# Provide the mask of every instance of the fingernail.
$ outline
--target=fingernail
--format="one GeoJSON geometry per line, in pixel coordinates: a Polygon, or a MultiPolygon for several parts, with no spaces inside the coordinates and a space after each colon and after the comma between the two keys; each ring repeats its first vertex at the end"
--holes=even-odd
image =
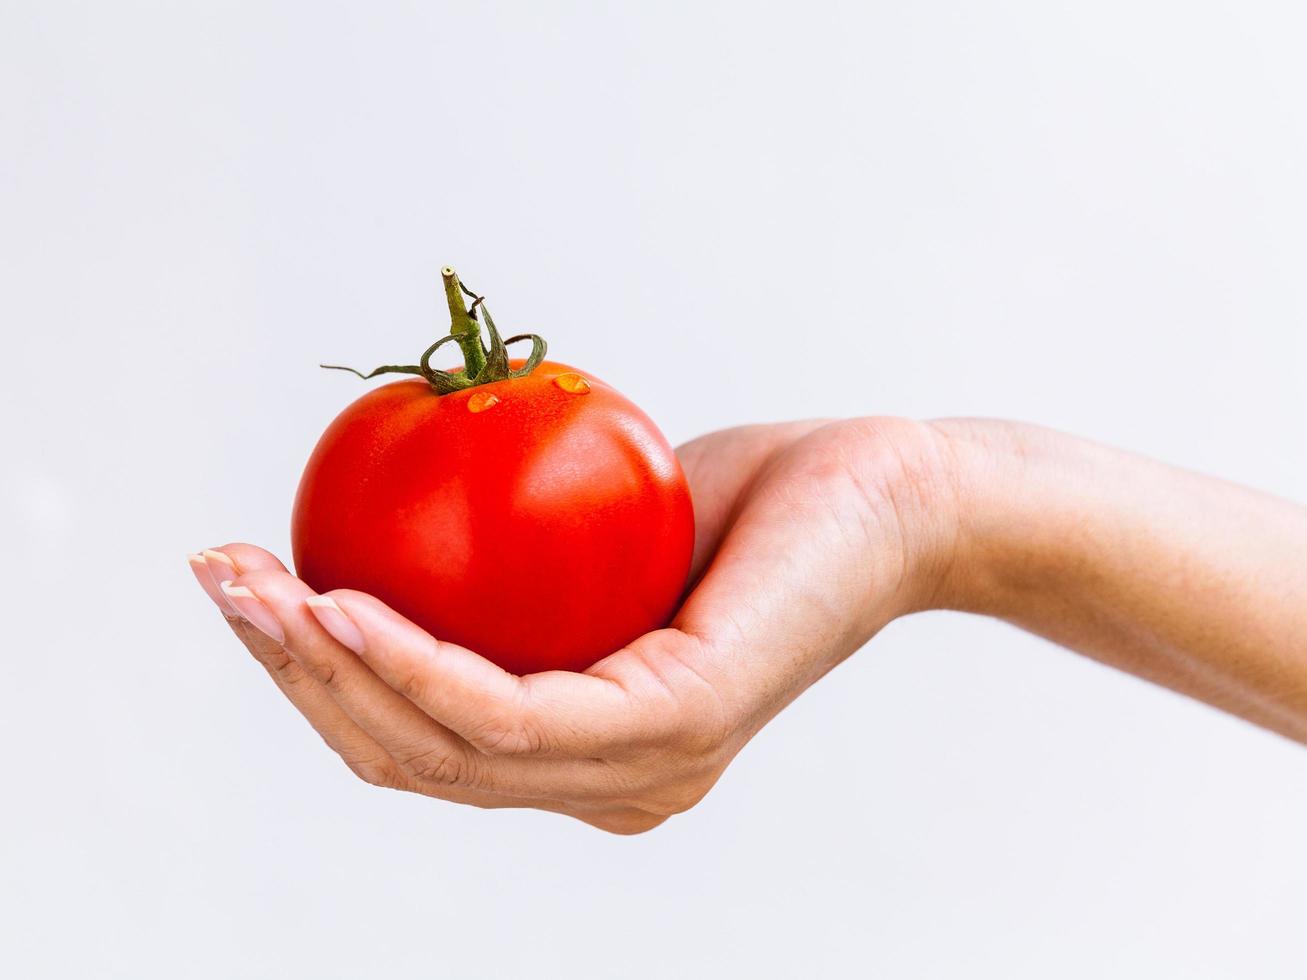
{"type": "Polygon", "coordinates": [[[223,553],[206,548],[201,554],[204,560],[213,585],[221,599],[221,605],[230,617],[241,618],[241,611],[221,592],[221,583],[233,580],[239,576],[240,572],[231,558],[223,553]]]}
{"type": "Polygon", "coordinates": [[[306,599],[306,604],[315,617],[327,632],[340,643],[357,654],[362,654],[364,647],[364,639],[360,630],[345,614],[334,600],[328,596],[313,596],[306,599]]]}
{"type": "Polygon", "coordinates": [[[274,614],[250,589],[244,586],[235,586],[228,580],[221,584],[222,591],[241,615],[254,626],[278,643],[284,643],[285,637],[284,630],[274,614]]]}
{"type": "Polygon", "coordinates": [[[187,556],[191,570],[197,581],[209,597],[226,617],[230,619],[236,616],[230,604],[211,575],[203,555],[198,553],[187,556]]]}

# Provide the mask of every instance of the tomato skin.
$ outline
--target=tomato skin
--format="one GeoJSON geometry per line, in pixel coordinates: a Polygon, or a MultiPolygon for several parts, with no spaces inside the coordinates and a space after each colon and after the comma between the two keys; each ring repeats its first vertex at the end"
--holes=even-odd
{"type": "Polygon", "coordinates": [[[529,375],[438,396],[418,377],[373,389],[346,408],[324,432],[304,470],[292,514],[292,547],[297,573],[318,593],[345,587],[370,593],[442,640],[456,642],[519,674],[553,669],[582,670],[646,632],[665,626],[677,607],[688,573],[694,534],[693,510],[686,480],[670,446],[648,417],[609,385],[563,364],[544,361],[529,375]],[[553,380],[566,373],[580,373],[590,384],[586,393],[569,393],[553,380]],[[488,408],[473,412],[467,402],[479,393],[500,399],[488,408]]]}

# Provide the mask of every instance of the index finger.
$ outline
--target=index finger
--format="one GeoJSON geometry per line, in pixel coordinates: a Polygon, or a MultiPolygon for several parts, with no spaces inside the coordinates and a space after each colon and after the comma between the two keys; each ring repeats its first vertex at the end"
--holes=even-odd
{"type": "Polygon", "coordinates": [[[658,737],[670,713],[610,677],[558,671],[516,676],[461,646],[438,640],[373,597],[357,592],[343,590],[310,599],[309,605],[325,629],[354,652],[391,687],[485,754],[552,755],[585,758],[608,758],[658,737]]]}

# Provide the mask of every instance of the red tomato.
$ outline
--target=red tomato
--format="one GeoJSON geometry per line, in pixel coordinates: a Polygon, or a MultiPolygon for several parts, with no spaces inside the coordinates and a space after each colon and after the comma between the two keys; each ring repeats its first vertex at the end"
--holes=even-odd
{"type": "Polygon", "coordinates": [[[611,386],[562,364],[544,361],[529,374],[438,395],[420,378],[391,383],[367,393],[344,410],[325,431],[306,466],[295,502],[292,529],[294,559],[299,575],[318,592],[345,587],[370,593],[438,637],[470,648],[516,674],[555,669],[582,670],[646,632],[666,625],[685,587],[693,542],[693,512],[688,487],[674,452],[649,418],[611,386]]]}

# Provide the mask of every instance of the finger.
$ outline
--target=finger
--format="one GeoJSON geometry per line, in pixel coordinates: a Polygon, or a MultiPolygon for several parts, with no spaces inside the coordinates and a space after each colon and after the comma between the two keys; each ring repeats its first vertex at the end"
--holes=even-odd
{"type": "MultiPolygon", "coordinates": [[[[326,689],[289,655],[281,644],[246,619],[231,619],[231,627],[286,697],[355,775],[372,785],[425,793],[453,802],[485,808],[532,807],[573,815],[563,801],[525,798],[479,792],[454,786],[442,787],[440,793],[431,793],[428,788],[416,786],[389,752],[350,718],[326,689]]],[[[251,564],[260,559],[251,553],[251,564]]],[[[281,565],[274,558],[269,564],[281,565]]]]}
{"type": "Polygon", "coordinates": [[[238,618],[229,601],[222,593],[218,584],[209,570],[203,553],[196,553],[188,556],[188,562],[191,570],[197,582],[227,619],[238,618]]]}
{"type": "MultiPolygon", "coordinates": [[[[219,595],[236,616],[229,623],[256,661],[262,666],[282,693],[355,774],[373,785],[397,784],[402,781],[397,767],[385,751],[347,716],[323,689],[286,652],[280,643],[266,632],[242,617],[238,609],[218,587],[219,595]]],[[[218,549],[207,549],[202,555],[211,579],[221,578],[229,582],[247,569],[284,569],[279,560],[269,552],[251,545],[230,544],[218,549]]]]}
{"type": "Polygon", "coordinates": [[[608,791],[609,767],[594,760],[529,760],[495,759],[477,750],[376,675],[369,666],[324,629],[305,601],[315,595],[303,582],[283,572],[264,571],[245,575],[227,589],[247,618],[269,617],[283,633],[284,648],[325,690],[351,720],[372,737],[397,762],[402,773],[424,787],[449,787],[533,798],[580,800],[603,796],[608,791]]]}
{"type": "Polygon", "coordinates": [[[322,623],[344,645],[352,649],[387,685],[487,755],[532,755],[582,759],[609,758],[634,744],[644,744],[660,735],[666,714],[655,711],[650,703],[633,698],[622,684],[600,674],[553,671],[518,677],[456,644],[441,642],[370,595],[344,590],[324,595],[309,606],[322,623]]]}
{"type": "Polygon", "coordinates": [[[354,774],[368,784],[379,787],[420,793],[454,803],[486,809],[515,808],[534,808],[586,819],[561,800],[523,798],[476,791],[448,785],[437,789],[416,785],[392,756],[345,713],[328,692],[282,649],[270,652],[277,645],[259,630],[243,620],[236,620],[230,625],[252,650],[262,651],[256,657],[283,694],[354,774]]]}
{"type": "Polygon", "coordinates": [[[242,543],[231,543],[216,549],[207,549],[189,558],[191,568],[198,582],[227,618],[240,618],[240,613],[221,590],[221,583],[236,579],[242,572],[270,568],[285,570],[281,562],[269,552],[256,546],[242,543]]]}
{"type": "MultiPolygon", "coordinates": [[[[481,809],[532,808],[579,817],[564,801],[516,797],[448,786],[434,788],[418,785],[406,775],[398,762],[369,735],[356,725],[325,690],[284,652],[285,665],[279,668],[265,664],[268,673],[280,690],[346,765],[355,776],[372,786],[417,793],[461,805],[470,805],[481,809]]],[[[233,624],[233,629],[259,633],[250,624],[233,624]]]]}
{"type": "Polygon", "coordinates": [[[232,631],[240,638],[254,658],[265,670],[281,692],[357,776],[374,785],[396,785],[401,781],[397,767],[382,747],[347,717],[322,687],[297,664],[275,640],[243,618],[230,620],[232,631]]]}
{"type": "Polygon", "coordinates": [[[431,762],[431,772],[413,770],[410,776],[446,785],[470,785],[480,778],[480,773],[468,771],[467,750],[415,705],[403,699],[376,678],[367,667],[330,637],[309,611],[304,601],[315,594],[306,584],[284,572],[269,569],[250,573],[224,587],[239,609],[269,636],[269,640],[317,684],[322,692],[351,723],[365,731],[404,768],[420,754],[431,762]]]}
{"type": "Polygon", "coordinates": [[[220,560],[225,559],[239,574],[252,571],[266,570],[287,571],[286,567],[273,553],[255,545],[239,542],[233,542],[205,552],[206,557],[214,557],[220,560]]]}

